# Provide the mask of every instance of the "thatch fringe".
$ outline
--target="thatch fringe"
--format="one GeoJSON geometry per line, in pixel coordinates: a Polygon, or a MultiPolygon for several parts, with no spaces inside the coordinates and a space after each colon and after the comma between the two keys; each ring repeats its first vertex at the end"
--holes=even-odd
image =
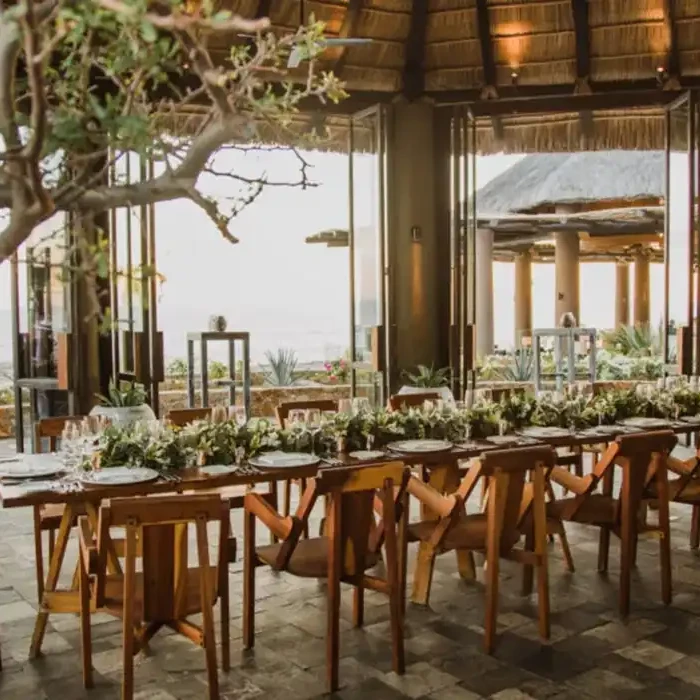
{"type": "Polygon", "coordinates": [[[493,39],[496,60],[513,66],[517,66],[527,62],[558,60],[564,58],[569,58],[575,55],[575,36],[573,32],[562,32],[554,33],[535,37],[526,35],[499,36],[493,39]]]}
{"type": "MultiPolygon", "coordinates": [[[[565,84],[574,82],[576,78],[576,66],[574,58],[543,63],[533,64],[526,63],[517,67],[518,85],[565,84]]],[[[513,69],[511,66],[497,66],[497,80],[499,85],[507,85],[511,82],[513,69]]]]}
{"type": "Polygon", "coordinates": [[[358,22],[358,36],[375,38],[382,38],[403,41],[407,38],[410,30],[411,14],[399,14],[395,13],[389,14],[374,10],[363,9],[360,14],[358,22]]]}
{"type": "Polygon", "coordinates": [[[678,44],[680,49],[697,49],[698,45],[698,38],[700,35],[700,16],[699,18],[677,23],[677,30],[678,44]]]}
{"type": "Polygon", "coordinates": [[[448,12],[432,13],[428,14],[426,38],[428,42],[457,40],[467,38],[477,38],[477,23],[476,12],[474,8],[468,8],[448,12]]]}
{"type": "Polygon", "coordinates": [[[670,37],[667,27],[662,24],[644,24],[618,27],[599,27],[591,29],[591,42],[593,55],[627,55],[637,53],[651,53],[662,55],[666,53],[670,44],[670,37]]]}
{"type": "Polygon", "coordinates": [[[401,70],[405,63],[405,48],[403,44],[391,42],[384,42],[380,40],[376,40],[371,43],[362,45],[353,46],[346,48],[347,55],[346,64],[362,67],[373,67],[380,66],[388,69],[401,70]]]}
{"type": "Polygon", "coordinates": [[[561,31],[573,28],[573,19],[570,2],[563,2],[555,4],[533,2],[529,4],[521,4],[513,7],[497,6],[490,8],[490,14],[491,26],[498,32],[499,25],[506,24],[511,25],[516,24],[521,26],[521,32],[529,32],[536,28],[539,31],[561,31]]]}
{"type": "Polygon", "coordinates": [[[612,81],[623,79],[646,79],[654,77],[657,73],[658,66],[663,63],[663,56],[653,54],[611,57],[602,57],[591,59],[591,76],[593,80],[612,81]]]}
{"type": "Polygon", "coordinates": [[[477,85],[483,85],[483,70],[480,65],[471,67],[466,66],[458,70],[445,70],[427,71],[425,77],[426,90],[454,90],[468,88],[477,85]]]}
{"type": "Polygon", "coordinates": [[[370,67],[358,67],[351,65],[345,65],[342,76],[348,90],[356,90],[399,91],[401,88],[401,71],[389,70],[370,67]]]}
{"type": "Polygon", "coordinates": [[[430,5],[430,13],[436,13],[454,10],[458,10],[468,8],[472,8],[476,6],[476,0],[431,0],[430,5]]]}
{"type": "Polygon", "coordinates": [[[410,14],[413,8],[413,0],[364,0],[363,5],[368,9],[372,9],[385,10],[391,12],[398,13],[398,12],[410,14]]]}

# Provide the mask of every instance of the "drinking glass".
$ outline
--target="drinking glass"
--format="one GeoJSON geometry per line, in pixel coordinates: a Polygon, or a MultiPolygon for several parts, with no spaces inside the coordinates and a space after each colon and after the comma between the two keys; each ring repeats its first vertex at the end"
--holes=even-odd
{"type": "Polygon", "coordinates": [[[306,429],[306,411],[302,409],[294,409],[289,412],[286,424],[294,436],[295,438],[295,449],[298,453],[300,440],[306,429]]]}
{"type": "Polygon", "coordinates": [[[471,439],[472,427],[472,426],[470,422],[466,422],[464,425],[464,437],[465,443],[469,443],[471,439]]]}
{"type": "Polygon", "coordinates": [[[509,426],[508,421],[504,419],[499,419],[498,423],[499,435],[499,436],[503,436],[507,434],[509,426]]]}
{"type": "Polygon", "coordinates": [[[366,397],[357,397],[352,400],[352,406],[353,414],[357,415],[358,414],[364,412],[368,412],[371,408],[370,400],[366,397]]]}
{"type": "Polygon", "coordinates": [[[315,439],[321,430],[321,411],[318,409],[309,409],[306,413],[306,423],[311,436],[311,454],[315,456],[315,439]]]}

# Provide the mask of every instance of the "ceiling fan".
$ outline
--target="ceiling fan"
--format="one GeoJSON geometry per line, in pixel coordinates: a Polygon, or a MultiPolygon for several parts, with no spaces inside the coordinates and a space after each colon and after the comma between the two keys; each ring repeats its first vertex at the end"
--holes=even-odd
{"type": "MultiPolygon", "coordinates": [[[[320,50],[322,51],[329,47],[347,47],[361,45],[366,45],[372,43],[373,39],[367,38],[340,37],[336,38],[327,38],[322,40],[320,50]]],[[[303,60],[309,58],[306,47],[300,46],[296,46],[291,52],[288,59],[287,68],[295,68],[299,66],[303,60]]],[[[305,8],[305,0],[299,0],[299,25],[303,27],[306,23],[305,8]]]]}

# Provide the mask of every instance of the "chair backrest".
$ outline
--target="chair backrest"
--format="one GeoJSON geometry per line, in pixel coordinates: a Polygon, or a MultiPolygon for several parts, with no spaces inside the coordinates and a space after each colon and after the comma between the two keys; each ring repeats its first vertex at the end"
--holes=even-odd
{"type": "Polygon", "coordinates": [[[212,416],[212,407],[199,407],[197,408],[173,409],[168,412],[166,416],[167,421],[178,427],[182,427],[193,422],[208,419],[212,416]]]}
{"type": "Polygon", "coordinates": [[[347,578],[365,574],[367,557],[378,550],[388,532],[395,534],[398,520],[406,515],[403,511],[402,504],[410,472],[402,462],[392,462],[376,466],[352,469],[329,470],[320,473],[316,481],[317,494],[329,496],[329,505],[327,523],[327,535],[331,546],[335,546],[341,563],[341,575],[347,578]],[[375,517],[376,508],[382,514],[378,523],[375,517]]]}
{"type": "Polygon", "coordinates": [[[280,426],[284,427],[290,412],[294,410],[306,410],[317,409],[321,411],[338,411],[338,401],[329,399],[321,399],[319,400],[303,400],[280,403],[276,409],[276,415],[280,426]]]}
{"type": "Polygon", "coordinates": [[[425,401],[434,401],[440,399],[440,393],[433,391],[425,391],[427,392],[400,394],[392,395],[389,400],[389,406],[391,410],[400,410],[405,407],[406,408],[419,407],[423,405],[425,401]]]}
{"type": "Polygon", "coordinates": [[[647,433],[626,435],[618,437],[616,441],[620,447],[616,461],[618,464],[628,462],[633,473],[634,471],[633,482],[636,488],[644,489],[657,474],[660,469],[666,470],[668,457],[677,443],[677,437],[670,429],[647,433]]]}
{"type": "Polygon", "coordinates": [[[523,518],[533,506],[544,509],[545,485],[547,474],[556,464],[556,453],[553,448],[545,446],[489,451],[473,462],[455,493],[448,496],[443,495],[414,476],[409,483],[408,491],[435,513],[439,522],[433,533],[431,544],[438,548],[452,526],[458,522],[464,511],[464,505],[480,479],[486,479],[488,488],[486,515],[489,529],[494,529],[500,541],[501,550],[506,551],[512,548],[520,537],[519,527],[523,518]],[[532,475],[532,483],[527,482],[532,475]]]}
{"type": "MultiPolygon", "coordinates": [[[[208,522],[219,522],[219,545],[217,563],[221,576],[212,577],[211,601],[217,600],[219,590],[219,584],[227,567],[230,508],[229,503],[218,494],[168,496],[112,499],[102,505],[99,512],[97,540],[98,557],[97,570],[96,605],[102,606],[104,599],[107,560],[111,548],[110,527],[125,528],[124,567],[125,571],[132,567],[137,557],[142,559],[144,587],[156,581],[159,576],[168,575],[159,565],[159,546],[174,546],[174,542],[163,542],[160,537],[146,537],[150,528],[167,525],[185,525],[194,523],[197,536],[199,567],[210,568],[207,528],[208,522]]],[[[162,591],[170,588],[154,583],[154,589],[162,592],[159,596],[150,595],[144,590],[144,618],[148,619],[150,614],[173,605],[173,600],[163,600],[162,591]]]]}
{"type": "Polygon", "coordinates": [[[66,416],[46,418],[39,419],[34,425],[35,439],[35,448],[38,453],[43,452],[43,447],[44,439],[48,439],[49,443],[49,449],[52,453],[58,449],[58,442],[67,423],[72,422],[81,423],[86,417],[78,415],[76,416],[66,416]]]}

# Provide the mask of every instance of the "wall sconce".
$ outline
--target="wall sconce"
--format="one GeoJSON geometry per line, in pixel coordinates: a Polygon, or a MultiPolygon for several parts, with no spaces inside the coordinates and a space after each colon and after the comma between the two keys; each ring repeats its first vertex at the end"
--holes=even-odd
{"type": "Polygon", "coordinates": [[[666,82],[668,78],[668,74],[666,68],[663,66],[657,66],[656,73],[657,81],[660,86],[663,86],[666,82]]]}
{"type": "Polygon", "coordinates": [[[511,82],[513,86],[517,86],[519,78],[519,73],[515,70],[514,69],[511,73],[511,82]]]}
{"type": "Polygon", "coordinates": [[[420,226],[411,226],[411,238],[412,242],[416,242],[417,243],[422,241],[422,231],[420,226]]]}

